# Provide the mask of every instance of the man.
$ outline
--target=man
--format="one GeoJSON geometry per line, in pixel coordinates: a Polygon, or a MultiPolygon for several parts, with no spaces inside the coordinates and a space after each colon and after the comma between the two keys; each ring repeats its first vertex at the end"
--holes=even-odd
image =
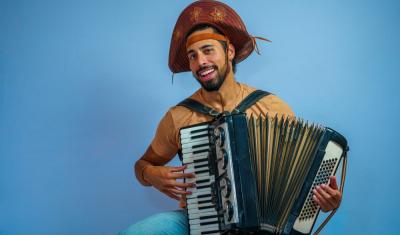
{"type": "MultiPolygon", "coordinates": [[[[202,104],[219,113],[227,111],[231,112],[245,98],[255,90],[247,85],[236,82],[234,78],[235,66],[251,54],[255,46],[255,39],[249,35],[243,22],[233,9],[222,3],[214,1],[199,1],[191,4],[182,12],[175,26],[170,46],[169,67],[173,73],[190,71],[202,87],[190,97],[194,101],[202,104]]],[[[178,152],[180,147],[179,138],[179,129],[186,126],[213,120],[212,116],[195,111],[182,103],[169,109],[159,124],[155,137],[143,156],[135,163],[135,173],[137,178],[143,185],[152,186],[173,199],[180,201],[180,207],[185,208],[185,195],[191,194],[184,189],[196,186],[192,183],[183,183],[180,179],[195,177],[193,173],[184,173],[185,166],[171,167],[164,165],[172,159],[178,152]]],[[[188,234],[187,219],[183,211],[175,211],[156,215],[140,222],[120,233],[122,234],[188,234]]],[[[275,95],[268,95],[263,97],[245,111],[247,115],[258,115],[265,112],[274,115],[294,116],[289,106],[275,95]]],[[[341,199],[341,195],[336,184],[336,178],[332,177],[329,184],[316,189],[314,199],[321,207],[323,211],[328,211],[338,207],[341,199]]]]}

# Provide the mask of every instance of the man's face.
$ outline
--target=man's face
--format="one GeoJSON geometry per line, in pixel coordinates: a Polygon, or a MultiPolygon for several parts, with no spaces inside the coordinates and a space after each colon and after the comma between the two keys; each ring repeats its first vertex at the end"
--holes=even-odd
{"type": "MultiPolygon", "coordinates": [[[[187,48],[187,54],[189,61],[191,70],[194,76],[204,89],[208,91],[214,91],[218,90],[223,83],[226,77],[230,70],[230,63],[228,63],[228,58],[224,49],[220,42],[216,40],[212,39],[208,39],[199,41],[191,45],[187,48]]],[[[203,30],[193,32],[190,36],[198,34],[207,33],[214,33],[211,27],[203,30]]]]}

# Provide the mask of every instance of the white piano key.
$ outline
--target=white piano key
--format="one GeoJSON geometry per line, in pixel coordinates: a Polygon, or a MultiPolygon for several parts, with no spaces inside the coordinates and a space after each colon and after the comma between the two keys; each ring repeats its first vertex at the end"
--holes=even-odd
{"type": "Polygon", "coordinates": [[[214,231],[214,230],[218,231],[219,229],[219,225],[217,224],[213,224],[209,225],[203,226],[201,228],[197,229],[193,229],[193,230],[191,229],[190,231],[192,235],[201,235],[202,232],[210,231],[214,231]]]}
{"type": "Polygon", "coordinates": [[[211,187],[207,187],[209,188],[203,188],[199,189],[195,188],[187,188],[187,191],[192,192],[192,194],[206,192],[210,192],[211,194],[211,187]]]}
{"type": "Polygon", "coordinates": [[[190,199],[193,198],[197,198],[197,197],[202,195],[206,195],[210,194],[211,196],[211,190],[203,190],[205,191],[200,191],[192,192],[192,194],[186,195],[186,198],[190,199]]]}
{"type": "Polygon", "coordinates": [[[189,219],[199,219],[200,217],[211,216],[217,216],[218,214],[216,210],[214,211],[210,211],[204,212],[200,214],[198,213],[194,214],[190,214],[188,215],[189,219]]]}
{"type": "Polygon", "coordinates": [[[181,136],[183,134],[191,133],[190,132],[202,129],[208,129],[208,126],[210,125],[206,124],[205,125],[201,125],[193,127],[181,129],[180,132],[181,136]]]}
{"type": "Polygon", "coordinates": [[[196,151],[205,150],[209,149],[211,147],[208,145],[206,146],[197,147],[194,149],[190,148],[182,149],[182,152],[183,154],[192,153],[196,151]]]}
{"type": "Polygon", "coordinates": [[[203,219],[197,218],[199,219],[195,219],[189,220],[189,224],[197,224],[211,222],[218,221],[218,217],[213,217],[211,218],[203,219]]]}
{"type": "Polygon", "coordinates": [[[207,130],[205,131],[199,132],[191,134],[186,134],[180,135],[181,141],[181,143],[185,143],[190,142],[198,138],[201,138],[196,136],[200,136],[207,135],[206,137],[208,138],[209,135],[208,135],[208,131],[207,130]],[[196,138],[194,137],[198,137],[197,138],[196,138]]]}
{"type": "Polygon", "coordinates": [[[211,169],[207,166],[205,166],[203,167],[197,168],[193,166],[188,166],[184,171],[190,172],[201,171],[205,170],[209,171],[211,169]]]}
{"type": "Polygon", "coordinates": [[[191,209],[197,209],[195,208],[199,209],[201,207],[211,206],[215,206],[215,204],[210,202],[206,203],[196,204],[188,204],[188,207],[186,208],[191,209]]]}
{"type": "Polygon", "coordinates": [[[200,139],[199,139],[195,141],[184,144],[181,144],[182,152],[185,149],[196,149],[199,148],[195,146],[206,144],[209,144],[210,143],[208,139],[209,138],[202,138],[200,139]]]}
{"type": "MultiPolygon", "coordinates": [[[[205,231],[203,229],[211,227],[218,227],[217,229],[217,231],[219,227],[218,226],[218,222],[209,224],[205,225],[195,224],[190,224],[190,227],[191,231],[194,230],[201,230],[205,231]]],[[[214,222],[213,220],[212,222],[214,222]]]]}
{"type": "Polygon", "coordinates": [[[210,184],[211,183],[215,181],[215,177],[213,175],[203,176],[196,175],[195,178],[187,178],[186,181],[188,183],[194,183],[192,182],[196,183],[196,181],[205,180],[209,180],[210,184]]]}
{"type": "Polygon", "coordinates": [[[187,202],[187,204],[199,204],[199,202],[204,201],[208,201],[212,199],[212,198],[210,195],[209,197],[197,198],[188,199],[187,202]]]}
{"type": "Polygon", "coordinates": [[[207,152],[203,153],[194,155],[186,154],[188,155],[183,155],[183,162],[184,164],[189,163],[195,162],[193,161],[196,160],[201,160],[208,159],[208,157],[209,153],[207,152]]]}
{"type": "Polygon", "coordinates": [[[216,209],[215,208],[211,208],[201,209],[194,208],[192,209],[188,209],[188,212],[189,214],[202,213],[216,211],[216,209]]]}
{"type": "Polygon", "coordinates": [[[205,136],[205,137],[196,138],[189,141],[188,139],[181,140],[181,146],[182,148],[186,148],[190,146],[192,146],[203,143],[210,143],[210,141],[208,137],[209,136],[205,136]]]}

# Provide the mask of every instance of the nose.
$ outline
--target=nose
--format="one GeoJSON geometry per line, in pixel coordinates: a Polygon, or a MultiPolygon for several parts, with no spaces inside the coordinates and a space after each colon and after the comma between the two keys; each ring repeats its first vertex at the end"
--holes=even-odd
{"type": "Polygon", "coordinates": [[[198,53],[197,60],[198,64],[201,66],[206,65],[208,62],[207,56],[202,53],[198,53]]]}

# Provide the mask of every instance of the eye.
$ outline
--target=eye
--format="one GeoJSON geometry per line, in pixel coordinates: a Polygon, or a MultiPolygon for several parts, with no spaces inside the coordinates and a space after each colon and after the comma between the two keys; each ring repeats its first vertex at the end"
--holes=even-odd
{"type": "Polygon", "coordinates": [[[190,61],[195,59],[195,57],[196,57],[194,53],[192,53],[188,55],[188,58],[190,61]]]}
{"type": "Polygon", "coordinates": [[[214,50],[211,48],[207,48],[205,49],[204,49],[203,53],[205,54],[209,54],[214,50]]]}

